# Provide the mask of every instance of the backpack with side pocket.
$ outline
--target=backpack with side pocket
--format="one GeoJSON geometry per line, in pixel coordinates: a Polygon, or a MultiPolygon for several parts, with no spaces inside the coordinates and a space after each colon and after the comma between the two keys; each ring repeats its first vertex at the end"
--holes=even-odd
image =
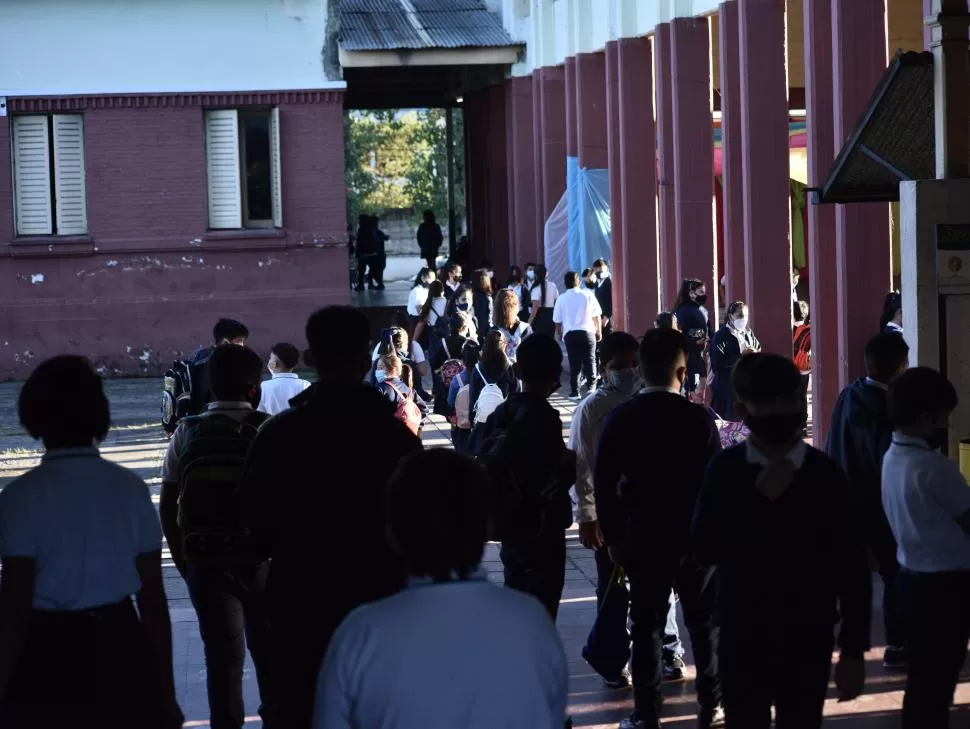
{"type": "Polygon", "coordinates": [[[244,564],[256,564],[264,559],[251,540],[240,489],[247,455],[260,427],[270,416],[255,410],[242,420],[218,412],[185,418],[182,423],[181,447],[178,453],[179,474],[178,523],[181,531],[185,561],[189,565],[222,567],[244,564]]]}
{"type": "Polygon", "coordinates": [[[470,382],[466,381],[460,388],[456,396],[455,405],[455,420],[454,425],[460,430],[471,430],[473,425],[470,408],[470,382]]]}
{"type": "Polygon", "coordinates": [[[498,385],[490,382],[485,376],[479,364],[476,364],[475,368],[485,385],[481,390],[474,405],[474,424],[485,423],[490,415],[506,400],[506,396],[498,385]]]}
{"type": "Polygon", "coordinates": [[[437,371],[441,386],[446,394],[449,389],[453,378],[465,370],[462,360],[452,357],[445,340],[442,340],[442,346],[445,352],[446,359],[437,371]]]}
{"type": "Polygon", "coordinates": [[[413,392],[406,396],[395,385],[385,380],[385,384],[393,389],[398,394],[398,401],[396,405],[395,417],[406,425],[413,434],[418,435],[420,430],[423,419],[423,415],[420,409],[415,402],[413,392]]]}
{"type": "Polygon", "coordinates": [[[795,364],[801,372],[809,372],[812,368],[811,345],[811,334],[810,325],[806,324],[802,324],[796,328],[793,341],[793,360],[795,364]]]}
{"type": "Polygon", "coordinates": [[[163,387],[161,413],[161,424],[166,433],[171,435],[183,418],[202,413],[209,401],[208,372],[207,374],[208,353],[203,350],[188,358],[174,361],[171,367],[163,374],[163,387]]]}

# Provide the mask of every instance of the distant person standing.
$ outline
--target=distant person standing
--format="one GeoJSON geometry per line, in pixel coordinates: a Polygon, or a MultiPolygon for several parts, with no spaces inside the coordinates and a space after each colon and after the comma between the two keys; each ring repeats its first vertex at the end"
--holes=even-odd
{"type": "Polygon", "coordinates": [[[417,239],[421,256],[426,260],[428,269],[433,272],[437,269],[436,262],[443,239],[443,234],[440,226],[437,222],[433,211],[429,209],[423,212],[423,222],[418,226],[417,239]]]}
{"type": "Polygon", "coordinates": [[[555,329],[553,321],[553,310],[560,293],[556,284],[548,281],[548,272],[545,266],[541,264],[527,269],[527,281],[529,282],[531,306],[531,314],[528,322],[535,332],[553,336],[555,329]]]}
{"type": "Polygon", "coordinates": [[[608,264],[604,259],[598,259],[593,263],[592,274],[595,295],[602,311],[602,324],[604,337],[612,331],[613,307],[613,298],[612,281],[608,264]]]}
{"type": "Polygon", "coordinates": [[[373,277],[376,290],[384,290],[385,286],[383,280],[387,263],[386,246],[389,237],[379,226],[379,220],[378,216],[371,216],[371,231],[374,241],[376,252],[375,262],[373,268],[373,277]]]}
{"type": "Polygon", "coordinates": [[[355,251],[357,259],[357,269],[358,277],[355,291],[362,292],[366,281],[369,287],[373,285],[374,270],[377,251],[375,239],[372,232],[372,225],[370,216],[361,213],[358,218],[358,226],[356,236],[356,246],[355,251]]]}
{"type": "Polygon", "coordinates": [[[687,336],[691,344],[687,362],[687,378],[685,382],[685,392],[693,399],[702,400],[705,394],[708,369],[706,356],[708,345],[715,334],[706,305],[708,298],[704,282],[699,279],[685,279],[682,283],[678,296],[672,308],[672,313],[676,316],[680,330],[687,336]]]}
{"type": "Polygon", "coordinates": [[[902,300],[899,292],[893,291],[886,295],[884,303],[884,308],[880,323],[880,330],[884,333],[890,333],[899,335],[903,334],[902,318],[903,314],[902,309],[902,300]]]}
{"type": "Polygon", "coordinates": [[[591,292],[580,289],[578,273],[571,271],[565,275],[566,291],[555,302],[553,317],[557,339],[564,342],[569,362],[570,374],[570,398],[578,398],[580,393],[580,373],[585,379],[590,392],[595,389],[597,373],[595,357],[596,343],[602,339],[601,313],[600,306],[596,298],[591,292]]]}

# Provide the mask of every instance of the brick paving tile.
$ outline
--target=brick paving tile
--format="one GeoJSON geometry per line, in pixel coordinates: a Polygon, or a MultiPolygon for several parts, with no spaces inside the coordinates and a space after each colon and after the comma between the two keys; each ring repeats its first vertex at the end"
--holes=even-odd
{"type": "MultiPolygon", "coordinates": [[[[612,729],[633,709],[630,690],[609,690],[581,658],[581,649],[595,614],[595,567],[591,553],[581,547],[574,528],[568,534],[566,585],[557,625],[566,648],[570,671],[569,710],[576,726],[591,729],[612,729]]],[[[108,381],[107,385],[115,426],[103,449],[105,456],[134,470],[144,478],[157,504],[160,485],[158,475],[165,442],[157,421],[158,383],[146,380],[108,381]]],[[[203,650],[196,619],[184,584],[168,558],[164,566],[165,583],[172,615],[176,686],[188,727],[208,727],[203,650]]],[[[868,654],[867,692],[854,702],[838,703],[831,688],[826,705],[826,726],[835,729],[890,729],[898,726],[905,679],[881,669],[881,645],[868,654]]],[[[21,432],[16,420],[17,384],[0,384],[0,487],[38,462],[40,453],[33,442],[21,432]]],[[[664,726],[687,728],[695,726],[696,701],[691,682],[693,667],[687,682],[665,686],[664,726]]],[[[958,686],[952,717],[953,729],[970,728],[970,682],[958,686]]],[[[262,726],[255,712],[258,702],[258,691],[252,664],[247,661],[244,683],[248,714],[246,729],[262,726]]],[[[427,446],[448,446],[447,425],[435,419],[423,435],[427,446]]],[[[496,544],[487,547],[484,564],[490,579],[502,584],[502,571],[496,544]]],[[[873,636],[881,637],[881,585],[875,580],[873,636]]],[[[573,405],[563,397],[553,401],[562,414],[566,433],[573,405]]],[[[690,663],[689,640],[685,639],[690,663]]]]}

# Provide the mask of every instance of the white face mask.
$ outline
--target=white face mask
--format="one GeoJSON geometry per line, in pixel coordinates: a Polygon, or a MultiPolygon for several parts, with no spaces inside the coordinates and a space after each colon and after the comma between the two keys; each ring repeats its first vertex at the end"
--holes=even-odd
{"type": "Polygon", "coordinates": [[[488,270],[487,272],[486,270],[487,277],[490,279],[494,278],[494,271],[490,270],[488,270]]]}
{"type": "Polygon", "coordinates": [[[748,319],[745,317],[744,317],[733,320],[732,324],[736,330],[741,331],[746,330],[748,326],[748,319]]]}
{"type": "Polygon", "coordinates": [[[641,389],[642,383],[638,369],[626,369],[612,370],[604,374],[605,378],[609,385],[616,390],[622,393],[632,395],[641,389]]]}
{"type": "Polygon", "coordinates": [[[534,270],[529,269],[531,270],[527,270],[526,274],[526,278],[529,280],[534,280],[535,278],[535,274],[534,270]]]}

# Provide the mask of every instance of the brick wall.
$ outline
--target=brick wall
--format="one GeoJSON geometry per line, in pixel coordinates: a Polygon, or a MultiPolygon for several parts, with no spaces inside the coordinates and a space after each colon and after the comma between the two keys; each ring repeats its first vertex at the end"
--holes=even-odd
{"type": "Polygon", "coordinates": [[[86,184],[89,236],[73,240],[14,238],[8,117],[0,119],[0,378],[23,379],[38,360],[63,352],[87,354],[105,374],[159,374],[180,354],[208,341],[213,323],[220,315],[240,318],[252,329],[252,345],[263,353],[276,341],[288,340],[302,346],[306,315],[321,305],[349,302],[341,96],[332,92],[228,96],[101,98],[38,100],[10,99],[11,112],[80,111],[85,115],[86,184]],[[233,234],[207,232],[203,114],[206,106],[243,106],[249,103],[272,103],[280,108],[283,230],[233,234]]]}

